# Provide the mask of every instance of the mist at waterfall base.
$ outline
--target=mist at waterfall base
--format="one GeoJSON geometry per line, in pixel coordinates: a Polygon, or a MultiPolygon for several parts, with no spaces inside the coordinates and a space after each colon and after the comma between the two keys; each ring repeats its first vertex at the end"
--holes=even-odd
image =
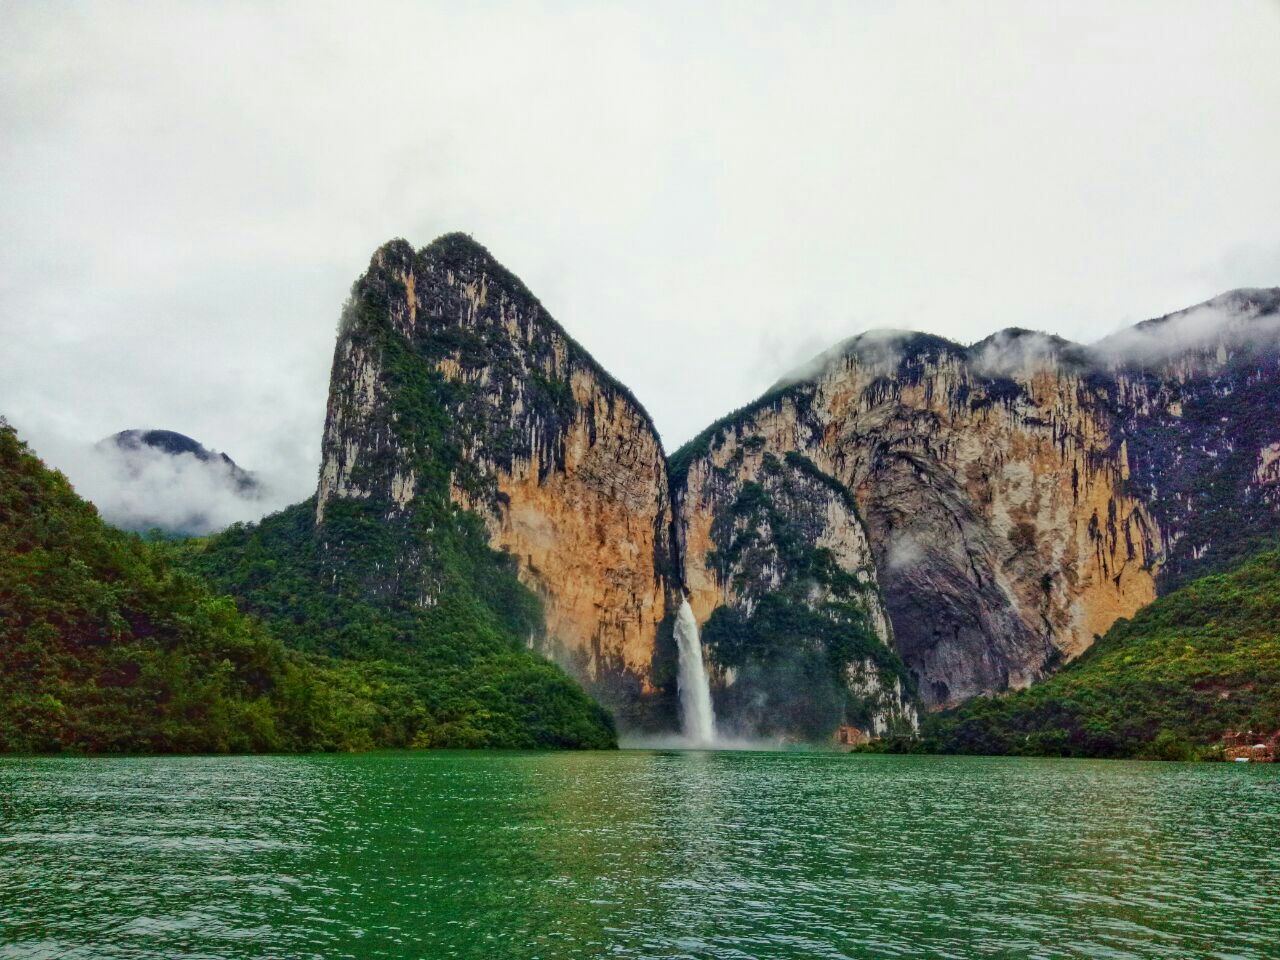
{"type": "Polygon", "coordinates": [[[621,745],[630,748],[659,749],[762,750],[774,750],[795,747],[779,739],[742,738],[724,734],[717,727],[697,622],[688,600],[684,598],[677,613],[674,629],[678,656],[678,690],[682,732],[665,736],[623,737],[621,745]]]}

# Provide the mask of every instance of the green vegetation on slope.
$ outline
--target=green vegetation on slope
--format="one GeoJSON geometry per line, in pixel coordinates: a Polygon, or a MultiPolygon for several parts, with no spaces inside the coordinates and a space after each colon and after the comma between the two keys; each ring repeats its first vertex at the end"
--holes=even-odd
{"type": "Polygon", "coordinates": [[[883,690],[910,683],[901,659],[880,640],[866,617],[865,602],[875,588],[842,568],[831,550],[815,545],[825,516],[828,492],[834,492],[853,516],[858,512],[848,489],[800,454],[791,452],[782,460],[765,453],[761,482],[743,482],[733,503],[716,508],[711,537],[720,547],[708,553],[707,562],[722,582],[731,582],[736,595],[748,602],[717,607],[702,629],[702,638],[718,664],[735,670],[736,680],[721,693],[716,706],[723,719],[750,729],[753,735],[797,734],[807,740],[826,741],[838,724],[848,722],[867,728],[878,705],[866,693],[849,690],[850,667],[873,670],[883,690]]]}
{"type": "Polygon", "coordinates": [[[174,570],[157,546],[105,526],[92,506],[78,498],[63,475],[47,470],[7,425],[0,424],[0,751],[208,751],[289,749],[308,742],[300,704],[309,697],[310,674],[258,625],[241,615],[229,598],[213,596],[197,577],[174,570]]]}
{"type": "MultiPolygon", "coordinates": [[[[0,752],[235,752],[364,749],[386,746],[608,746],[614,741],[609,719],[567,677],[535,656],[506,644],[485,642],[483,655],[456,659],[449,671],[373,656],[350,660],[288,649],[257,621],[241,613],[233,599],[213,593],[200,575],[181,569],[206,552],[204,546],[151,543],[106,526],[61,474],[48,470],[7,425],[0,425],[0,752]]],[[[322,650],[327,644],[306,641],[306,611],[300,608],[273,618],[284,637],[303,649],[322,650]]],[[[272,587],[278,597],[317,595],[314,584],[285,580],[272,587]]],[[[397,629],[368,617],[364,625],[390,648],[397,629]]],[[[242,528],[227,536],[245,538],[253,534],[242,528]]]]}
{"type": "Polygon", "coordinates": [[[445,523],[431,533],[428,575],[440,588],[430,605],[414,604],[397,596],[395,588],[380,596],[360,574],[392,560],[394,541],[402,532],[382,515],[382,505],[366,501],[332,501],[326,514],[324,540],[314,527],[314,500],[309,500],[253,525],[238,525],[207,541],[194,541],[180,547],[184,563],[236,597],[242,607],[257,616],[289,646],[323,657],[390,687],[375,698],[380,746],[607,748],[616,742],[611,718],[561,670],[520,643],[542,625],[537,599],[517,581],[509,559],[487,547],[473,515],[457,510],[452,529],[445,523]]]}
{"type": "Polygon", "coordinates": [[[1182,758],[1203,753],[1229,729],[1275,730],[1280,727],[1280,550],[1261,554],[1227,573],[1202,578],[1151,604],[1130,620],[1120,620],[1091,649],[1055,675],[1026,690],[1000,696],[980,698],[929,719],[915,748],[904,742],[887,744],[890,749],[920,749],[934,752],[1060,756],[1182,758]]]}

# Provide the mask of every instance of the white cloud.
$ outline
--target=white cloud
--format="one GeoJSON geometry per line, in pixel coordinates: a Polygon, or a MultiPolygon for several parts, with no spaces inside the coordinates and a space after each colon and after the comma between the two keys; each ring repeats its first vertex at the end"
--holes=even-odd
{"type": "Polygon", "coordinates": [[[524,280],[567,329],[646,403],[670,449],[763,390],[797,359],[786,349],[762,364],[761,343],[832,344],[869,325],[927,329],[965,343],[1008,325],[1048,330],[1081,342],[1239,286],[1275,285],[1280,143],[1280,12],[1273,4],[1085,3],[1050,9],[1014,2],[989,6],[785,3],[655,4],[2,4],[0,12],[0,269],[0,406],[40,450],[61,437],[86,443],[129,426],[178,429],[259,469],[277,469],[299,497],[313,488],[334,326],[349,286],[380,242],[402,235],[419,247],[449,229],[470,232],[524,280]]]}
{"type": "Polygon", "coordinates": [[[985,376],[1007,376],[1026,375],[1036,370],[1055,366],[1065,350],[1070,350],[1074,345],[1044,333],[1019,329],[1011,330],[1000,330],[969,349],[969,362],[975,371],[985,376]]]}
{"type": "Polygon", "coordinates": [[[903,570],[913,568],[925,558],[926,552],[918,541],[905,532],[892,534],[886,553],[887,570],[903,570]]]}
{"type": "Polygon", "coordinates": [[[42,449],[36,451],[50,465],[64,472],[79,494],[94,503],[103,518],[118,527],[143,531],[155,528],[197,535],[221,530],[235,522],[255,520],[301,499],[280,477],[270,475],[256,476],[257,486],[247,490],[239,484],[229,465],[217,457],[204,461],[191,453],[169,454],[145,445],[126,450],[109,441],[92,445],[47,435],[42,449]]]}
{"type": "Polygon", "coordinates": [[[1280,305],[1277,299],[1261,292],[1238,291],[1176,313],[1159,320],[1130,327],[1103,339],[1090,348],[1106,362],[1149,364],[1158,363],[1188,351],[1216,351],[1220,347],[1227,348],[1248,341],[1274,340],[1280,332],[1280,313],[1275,312],[1280,305]]]}

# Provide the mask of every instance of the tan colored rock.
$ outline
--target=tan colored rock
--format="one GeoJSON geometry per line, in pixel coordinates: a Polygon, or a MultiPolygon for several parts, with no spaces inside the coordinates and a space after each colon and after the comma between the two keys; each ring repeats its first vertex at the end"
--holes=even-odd
{"type": "Polygon", "coordinates": [[[983,375],[960,351],[940,346],[903,360],[906,340],[852,344],[816,377],[762,402],[713,441],[707,455],[692,462],[681,504],[687,546],[685,564],[695,609],[703,619],[726,597],[702,567],[714,543],[698,505],[708,471],[728,461],[744,438],[759,437],[776,456],[798,450],[853,491],[870,534],[879,579],[895,627],[895,646],[916,675],[924,701],[941,707],[983,692],[1028,685],[1052,662],[1077,655],[1120,616],[1129,616],[1154,598],[1160,533],[1140,503],[1122,489],[1128,469],[1124,444],[1114,451],[1106,407],[1080,376],[1050,359],[996,378],[983,375]]]}
{"type": "MultiPolygon", "coordinates": [[[[444,439],[458,455],[448,489],[453,503],[482,517],[492,546],[517,558],[520,579],[543,599],[546,621],[545,651],[573,671],[607,702],[625,714],[660,692],[654,682],[659,628],[667,614],[671,544],[665,456],[648,414],[549,317],[522,284],[468,237],[449,236],[416,253],[401,240],[379,249],[361,283],[368,301],[384,304],[371,322],[385,333],[344,332],[336,352],[316,506],[318,525],[334,498],[377,499],[392,513],[412,508],[427,463],[439,452],[404,445],[413,425],[398,423],[395,401],[396,381],[378,337],[389,334],[411,379],[445,407],[444,439]]],[[[423,584],[423,603],[432,595],[431,585],[423,584]]]]}

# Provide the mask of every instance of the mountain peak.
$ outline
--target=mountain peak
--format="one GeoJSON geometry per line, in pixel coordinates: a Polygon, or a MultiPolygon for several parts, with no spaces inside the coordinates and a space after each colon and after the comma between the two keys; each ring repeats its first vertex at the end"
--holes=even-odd
{"type": "Polygon", "coordinates": [[[173,457],[188,455],[203,463],[220,465],[226,469],[238,488],[243,491],[252,491],[258,487],[258,482],[252,473],[243,469],[227,454],[212,450],[187,435],[164,429],[135,429],[120,431],[98,442],[98,448],[114,447],[126,454],[147,449],[173,457]]]}
{"type": "Polygon", "coordinates": [[[109,523],[127,529],[140,530],[161,529],[171,533],[204,534],[220,528],[248,513],[260,512],[256,505],[269,493],[254,474],[243,469],[227,455],[208,448],[185,434],[163,429],[129,429],[100,440],[93,449],[97,455],[90,475],[83,478],[83,493],[96,504],[109,523]]]}
{"type": "Polygon", "coordinates": [[[433,257],[447,261],[461,261],[471,259],[485,259],[497,263],[490,251],[469,234],[461,231],[454,231],[439,236],[419,251],[420,255],[433,257]]]}
{"type": "Polygon", "coordinates": [[[128,429],[101,440],[100,444],[112,444],[123,450],[136,450],[146,447],[174,456],[190,454],[203,462],[219,459],[234,468],[239,469],[232,459],[225,454],[210,450],[191,437],[174,431],[161,429],[128,429]]]}

